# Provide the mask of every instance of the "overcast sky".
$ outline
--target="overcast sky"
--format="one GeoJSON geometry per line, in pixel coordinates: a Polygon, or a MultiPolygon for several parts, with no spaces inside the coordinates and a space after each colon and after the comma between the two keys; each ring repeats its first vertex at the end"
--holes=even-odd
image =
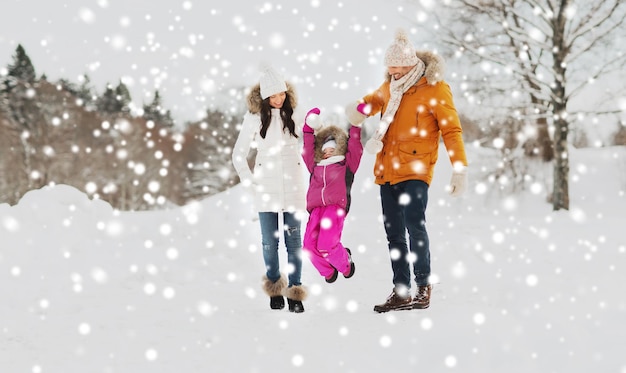
{"type": "MultiPolygon", "coordinates": [[[[196,120],[214,99],[224,99],[216,94],[219,89],[236,85],[250,86],[258,80],[260,65],[267,63],[284,72],[286,78],[297,84],[302,110],[312,105],[321,107],[342,106],[349,101],[360,97],[381,83],[384,70],[382,55],[392,40],[397,28],[428,24],[427,9],[431,1],[421,1],[420,9],[401,0],[370,1],[356,0],[267,1],[127,0],[69,0],[61,1],[9,0],[4,8],[10,11],[0,23],[0,65],[5,72],[18,44],[22,44],[31,58],[38,75],[45,74],[51,82],[63,77],[78,83],[80,74],[87,73],[100,94],[108,82],[116,85],[120,78],[129,86],[134,102],[139,105],[151,101],[155,88],[159,89],[167,107],[178,121],[196,120]]],[[[411,37],[416,46],[426,42],[416,31],[411,37]]]]}

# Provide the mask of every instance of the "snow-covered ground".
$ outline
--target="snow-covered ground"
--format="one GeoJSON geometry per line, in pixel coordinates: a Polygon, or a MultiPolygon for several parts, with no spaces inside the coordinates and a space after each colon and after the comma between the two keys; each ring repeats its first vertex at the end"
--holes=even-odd
{"type": "Polygon", "coordinates": [[[43,373],[97,372],[421,372],[626,372],[626,300],[623,287],[626,282],[626,148],[573,150],[571,156],[571,211],[553,212],[540,195],[523,194],[513,199],[494,198],[495,193],[482,193],[478,173],[481,165],[473,163],[470,191],[460,199],[449,198],[443,190],[451,171],[446,159],[441,158],[431,190],[428,215],[435,285],[430,309],[375,314],[371,307],[383,301],[392,289],[390,267],[380,213],[377,188],[371,182],[372,157],[365,155],[353,188],[353,203],[343,241],[351,249],[358,270],[353,278],[327,285],[306,260],[302,279],[310,292],[303,315],[271,310],[259,284],[263,271],[258,222],[254,220],[243,189],[239,186],[203,201],[173,210],[134,213],[113,211],[111,207],[63,184],[27,193],[17,206],[0,205],[0,371],[43,373]]]}

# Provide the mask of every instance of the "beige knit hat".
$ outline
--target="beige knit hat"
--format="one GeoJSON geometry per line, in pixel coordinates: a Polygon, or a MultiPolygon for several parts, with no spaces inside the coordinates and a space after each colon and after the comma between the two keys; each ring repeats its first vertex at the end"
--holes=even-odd
{"type": "Polygon", "coordinates": [[[387,67],[393,66],[396,67],[413,66],[418,63],[418,58],[416,55],[416,50],[408,38],[407,34],[403,29],[399,29],[396,34],[393,44],[387,49],[384,62],[387,67]]]}
{"type": "Polygon", "coordinates": [[[269,66],[265,66],[260,80],[260,90],[262,99],[266,99],[266,98],[278,93],[287,91],[287,87],[284,79],[279,73],[269,66]]]}

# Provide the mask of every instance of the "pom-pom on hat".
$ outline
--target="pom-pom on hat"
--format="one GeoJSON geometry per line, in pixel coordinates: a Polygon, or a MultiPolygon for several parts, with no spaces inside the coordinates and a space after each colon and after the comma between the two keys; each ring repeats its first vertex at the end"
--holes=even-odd
{"type": "Polygon", "coordinates": [[[407,34],[403,29],[399,29],[396,34],[393,44],[386,50],[384,62],[387,67],[394,66],[415,66],[418,62],[418,58],[416,55],[416,50],[408,38],[407,34]]]}
{"type": "Polygon", "coordinates": [[[284,78],[275,70],[270,66],[264,66],[262,74],[260,80],[260,91],[262,99],[266,99],[266,98],[278,93],[287,91],[287,87],[284,78]]]}

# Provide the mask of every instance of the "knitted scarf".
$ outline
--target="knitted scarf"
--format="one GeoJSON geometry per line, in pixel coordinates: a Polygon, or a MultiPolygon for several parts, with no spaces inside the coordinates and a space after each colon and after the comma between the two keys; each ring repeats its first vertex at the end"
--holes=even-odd
{"type": "Polygon", "coordinates": [[[378,127],[374,134],[368,141],[365,147],[370,153],[374,154],[381,150],[380,147],[375,145],[376,142],[380,142],[386,133],[389,126],[392,122],[400,104],[403,94],[411,87],[416,84],[423,75],[425,70],[425,66],[424,62],[418,59],[418,64],[400,79],[396,80],[392,78],[390,82],[390,99],[387,105],[385,112],[382,117],[378,127]]]}

